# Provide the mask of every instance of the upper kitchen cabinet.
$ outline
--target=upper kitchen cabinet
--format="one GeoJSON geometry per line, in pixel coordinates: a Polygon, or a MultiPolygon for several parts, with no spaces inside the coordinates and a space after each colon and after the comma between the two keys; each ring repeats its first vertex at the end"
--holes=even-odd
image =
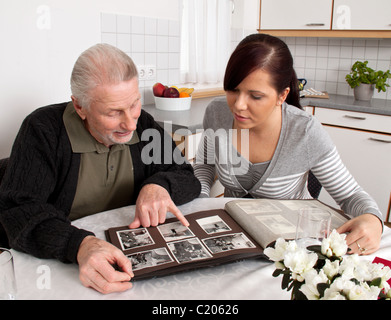
{"type": "Polygon", "coordinates": [[[321,30],[330,30],[331,26],[332,0],[298,0],[294,1],[288,0],[261,0],[260,29],[275,30],[321,30]]]}
{"type": "Polygon", "coordinates": [[[259,32],[266,33],[276,36],[289,37],[330,37],[353,38],[391,38],[391,0],[385,0],[298,0],[294,1],[290,0],[259,0],[260,4],[260,13],[259,32]]]}
{"type": "Polygon", "coordinates": [[[334,0],[334,8],[332,29],[335,30],[391,30],[391,0],[334,0]]]}

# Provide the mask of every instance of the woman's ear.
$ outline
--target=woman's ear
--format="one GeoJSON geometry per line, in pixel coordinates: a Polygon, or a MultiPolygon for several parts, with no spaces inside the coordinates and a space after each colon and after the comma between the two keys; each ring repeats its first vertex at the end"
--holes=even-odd
{"type": "Polygon", "coordinates": [[[290,88],[288,87],[286,88],[285,88],[279,96],[278,100],[278,104],[281,105],[286,99],[290,91],[290,88]]]}

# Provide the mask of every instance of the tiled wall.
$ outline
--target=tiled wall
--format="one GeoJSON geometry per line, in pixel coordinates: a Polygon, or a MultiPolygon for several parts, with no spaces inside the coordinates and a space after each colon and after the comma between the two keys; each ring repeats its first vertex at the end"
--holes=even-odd
{"type": "MultiPolygon", "coordinates": [[[[391,69],[391,39],[360,39],[316,38],[303,38],[287,37],[282,39],[288,44],[294,58],[295,68],[299,78],[306,78],[308,82],[307,86],[333,94],[353,95],[353,91],[345,81],[345,77],[349,72],[353,63],[358,60],[369,60],[369,66],[376,70],[384,70],[391,69]]],[[[156,79],[149,81],[140,81],[140,90],[142,94],[144,104],[153,103],[152,86],[157,81],[167,84],[179,84],[180,75],[180,22],[176,21],[143,17],[101,13],[101,42],[113,44],[129,54],[137,65],[153,65],[157,67],[156,79]]],[[[231,34],[232,50],[236,47],[237,43],[249,32],[242,29],[232,29],[231,34]]],[[[374,98],[391,99],[391,87],[384,93],[375,91],[374,98]]]]}
{"type": "MultiPolygon", "coordinates": [[[[358,39],[316,38],[303,38],[288,37],[282,38],[288,45],[294,58],[295,69],[299,78],[306,78],[308,81],[307,87],[312,87],[318,90],[326,91],[332,94],[353,95],[353,91],[345,81],[345,77],[350,71],[351,66],[358,60],[363,61],[368,60],[371,68],[385,71],[391,68],[391,39],[358,39]]],[[[235,48],[239,41],[250,32],[240,29],[233,29],[231,33],[231,38],[232,48],[235,48]]],[[[375,89],[374,98],[391,99],[391,87],[385,92],[378,93],[375,89]]],[[[390,79],[387,83],[391,84],[390,79]]]]}
{"type": "MultiPolygon", "coordinates": [[[[363,61],[368,60],[371,68],[385,71],[391,68],[391,39],[352,39],[320,38],[288,38],[283,38],[290,48],[294,58],[295,68],[299,78],[306,78],[309,86],[319,90],[324,90],[332,94],[353,95],[353,91],[345,81],[345,77],[350,71],[352,64],[358,60],[363,61]]],[[[391,87],[385,92],[378,93],[375,89],[374,98],[391,99],[391,87]]]]}
{"type": "Polygon", "coordinates": [[[179,83],[180,54],[180,25],[178,21],[151,18],[135,16],[121,15],[101,13],[101,39],[102,43],[109,43],[119,48],[128,54],[133,60],[137,66],[146,65],[152,65],[156,66],[156,79],[148,81],[140,81],[140,91],[142,95],[142,104],[148,104],[153,103],[152,87],[154,83],[158,81],[167,84],[175,84],[179,83]]]}

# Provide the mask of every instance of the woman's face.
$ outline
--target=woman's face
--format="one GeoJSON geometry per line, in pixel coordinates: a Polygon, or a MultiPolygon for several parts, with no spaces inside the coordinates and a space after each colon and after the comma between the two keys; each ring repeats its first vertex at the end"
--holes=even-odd
{"type": "Polygon", "coordinates": [[[279,113],[281,104],[284,102],[289,92],[289,88],[285,89],[282,94],[278,94],[276,90],[270,85],[270,74],[260,69],[254,71],[250,74],[232,91],[227,91],[226,94],[228,105],[234,117],[234,127],[240,129],[262,129],[274,124],[274,121],[280,121],[281,113],[279,113]]]}

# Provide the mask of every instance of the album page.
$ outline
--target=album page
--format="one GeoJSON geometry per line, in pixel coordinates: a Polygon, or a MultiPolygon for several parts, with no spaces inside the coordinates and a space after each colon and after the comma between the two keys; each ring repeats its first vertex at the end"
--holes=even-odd
{"type": "Polygon", "coordinates": [[[329,211],[332,215],[331,222],[331,230],[339,227],[350,218],[342,212],[324,204],[320,201],[315,199],[301,200],[288,200],[266,199],[255,199],[253,200],[233,200],[226,203],[225,209],[238,224],[249,233],[252,238],[256,241],[264,248],[280,237],[286,239],[295,239],[296,229],[299,210],[306,207],[319,208],[329,211]]]}
{"type": "Polygon", "coordinates": [[[106,230],[106,236],[109,242],[120,248],[131,261],[135,276],[134,280],[150,277],[163,275],[199,267],[214,265],[247,258],[264,257],[262,247],[245,231],[235,221],[224,209],[218,209],[193,213],[186,216],[190,227],[185,227],[175,218],[169,219],[163,224],[156,227],[130,229],[126,226],[106,230]]]}

